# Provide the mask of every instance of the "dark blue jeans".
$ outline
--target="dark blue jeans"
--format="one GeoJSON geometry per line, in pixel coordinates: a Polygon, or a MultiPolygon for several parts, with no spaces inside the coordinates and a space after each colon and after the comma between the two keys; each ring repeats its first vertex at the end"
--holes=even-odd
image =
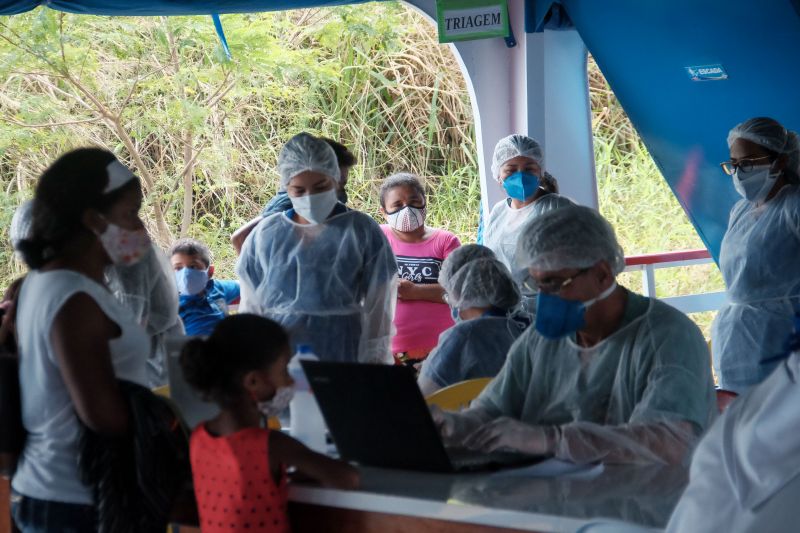
{"type": "Polygon", "coordinates": [[[14,493],[12,497],[12,515],[15,523],[22,533],[93,533],[97,532],[96,512],[93,506],[41,500],[14,493]]]}

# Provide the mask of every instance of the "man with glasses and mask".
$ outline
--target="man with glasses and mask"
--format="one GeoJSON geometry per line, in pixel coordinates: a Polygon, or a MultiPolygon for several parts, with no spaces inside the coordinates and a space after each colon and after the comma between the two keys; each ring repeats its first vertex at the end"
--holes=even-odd
{"type": "Polygon", "coordinates": [[[520,234],[516,262],[527,269],[538,290],[536,322],[511,347],[504,368],[466,412],[446,413],[433,409],[433,415],[447,444],[485,451],[511,451],[540,456],[553,456],[578,463],[600,461],[611,463],[682,463],[694,444],[713,419],[716,409],[708,352],[703,336],[695,324],[682,313],[664,303],[634,293],[617,284],[616,277],[624,268],[624,254],[609,223],[596,211],[581,205],[556,209],[532,220],[520,234]]]}
{"type": "Polygon", "coordinates": [[[725,173],[731,176],[734,188],[743,198],[732,207],[728,228],[721,244],[719,264],[727,289],[728,302],[719,312],[712,327],[712,356],[720,388],[741,394],[767,377],[785,356],[785,340],[793,333],[793,316],[800,312],[800,183],[800,140],[797,134],[771,118],[753,118],[733,128],[727,136],[731,159],[721,164],[725,173]]]}

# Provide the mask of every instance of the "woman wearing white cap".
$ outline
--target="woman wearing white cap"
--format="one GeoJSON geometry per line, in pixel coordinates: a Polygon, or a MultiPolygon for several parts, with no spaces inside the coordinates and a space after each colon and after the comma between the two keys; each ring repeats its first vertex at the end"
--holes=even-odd
{"type": "Polygon", "coordinates": [[[543,170],[543,156],[541,147],[537,141],[524,135],[514,134],[500,140],[495,147],[492,164],[492,174],[505,190],[507,197],[497,203],[489,214],[483,238],[483,244],[493,250],[499,260],[507,266],[513,274],[517,272],[515,257],[518,236],[521,229],[528,220],[545,212],[566,205],[573,205],[572,201],[557,194],[558,188],[555,178],[543,170]]]}
{"type": "Polygon", "coordinates": [[[365,214],[349,209],[337,200],[337,184],[340,178],[338,162],[333,149],[323,140],[302,132],[289,140],[280,153],[278,164],[282,187],[287,191],[293,206],[289,211],[274,214],[262,220],[245,241],[237,267],[242,293],[241,309],[275,320],[289,331],[293,346],[308,345],[321,360],[332,361],[392,362],[389,349],[397,274],[397,268],[392,250],[377,223],[365,214]]]}
{"type": "Polygon", "coordinates": [[[785,340],[793,332],[793,317],[800,312],[800,137],[771,118],[753,118],[734,127],[727,136],[731,159],[721,164],[725,172],[730,175],[735,189],[743,198],[732,207],[728,228],[721,244],[719,264],[727,289],[728,302],[719,312],[712,327],[712,356],[720,388],[740,394],[767,377],[783,358],[785,340]]]}
{"type": "Polygon", "coordinates": [[[78,470],[78,453],[81,422],[95,433],[112,436],[124,435],[130,428],[128,409],[116,382],[119,378],[146,386],[146,355],[151,347],[145,331],[105,286],[104,270],[111,265],[133,265],[150,251],[150,241],[138,214],[143,197],[138,179],[107,150],[88,148],[69,152],[52,164],[40,177],[33,202],[31,230],[15,245],[31,269],[21,287],[17,307],[17,335],[22,354],[19,369],[23,423],[28,435],[13,481],[15,522],[22,531],[95,531],[97,517],[91,488],[82,482],[78,470]]]}

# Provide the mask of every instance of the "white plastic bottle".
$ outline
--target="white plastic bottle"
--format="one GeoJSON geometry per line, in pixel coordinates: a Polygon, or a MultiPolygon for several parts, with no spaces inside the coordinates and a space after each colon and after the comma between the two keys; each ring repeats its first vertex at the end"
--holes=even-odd
{"type": "Polygon", "coordinates": [[[299,360],[319,360],[308,345],[298,345],[297,353],[292,357],[288,366],[289,373],[295,382],[295,393],[290,405],[290,434],[310,448],[324,454],[327,450],[326,439],[327,428],[317,403],[299,360]]]}

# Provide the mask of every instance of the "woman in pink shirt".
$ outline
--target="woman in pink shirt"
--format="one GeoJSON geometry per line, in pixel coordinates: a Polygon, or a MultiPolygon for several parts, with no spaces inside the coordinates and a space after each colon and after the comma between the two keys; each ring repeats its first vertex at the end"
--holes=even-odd
{"type": "Polygon", "coordinates": [[[443,300],[444,291],[438,281],[439,273],[442,263],[449,253],[460,246],[458,238],[448,231],[425,226],[426,210],[426,200],[424,188],[418,177],[409,173],[399,173],[386,178],[380,189],[381,212],[388,223],[380,227],[386,236],[396,257],[400,281],[395,319],[396,334],[391,342],[396,361],[408,364],[420,363],[437,344],[439,335],[454,324],[449,307],[443,300]]]}

